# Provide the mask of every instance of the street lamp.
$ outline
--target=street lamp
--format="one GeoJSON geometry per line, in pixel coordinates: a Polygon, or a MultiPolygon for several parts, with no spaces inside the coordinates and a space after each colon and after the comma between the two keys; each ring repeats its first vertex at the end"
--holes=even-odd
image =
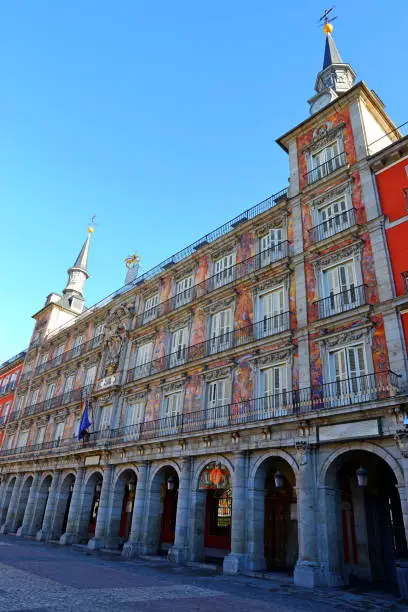
{"type": "Polygon", "coordinates": [[[275,472],[274,477],[275,488],[279,489],[283,487],[284,481],[283,475],[278,471],[275,472]]]}
{"type": "Polygon", "coordinates": [[[167,481],[167,487],[168,491],[173,491],[175,487],[176,482],[174,477],[172,476],[170,476],[167,481]]]}
{"type": "Polygon", "coordinates": [[[135,489],[135,483],[134,481],[130,481],[128,484],[128,488],[129,492],[133,492],[135,489]]]}
{"type": "Polygon", "coordinates": [[[360,467],[356,472],[357,479],[358,485],[359,487],[363,488],[367,487],[368,479],[368,471],[364,468],[361,465],[360,467]]]}
{"type": "Polygon", "coordinates": [[[95,491],[98,493],[100,493],[102,488],[102,486],[101,482],[99,482],[96,484],[95,491]]]}

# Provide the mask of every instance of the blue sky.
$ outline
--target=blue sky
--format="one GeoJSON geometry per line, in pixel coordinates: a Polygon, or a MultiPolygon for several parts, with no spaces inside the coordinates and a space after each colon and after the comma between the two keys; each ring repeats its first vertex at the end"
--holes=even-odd
{"type": "MultiPolygon", "coordinates": [[[[124,258],[136,250],[141,256],[144,271],[251,205],[287,185],[288,168],[286,155],[273,141],[308,116],[307,99],[312,95],[315,78],[323,59],[324,35],[316,24],[325,3],[225,0],[198,2],[183,0],[73,0],[67,1],[1,2],[0,58],[0,178],[2,278],[0,312],[0,362],[26,347],[34,324],[30,316],[41,308],[48,293],[63,290],[67,268],[74,260],[86,235],[87,221],[96,213],[99,224],[94,234],[90,258],[91,277],[85,289],[89,306],[124,284],[124,258]]],[[[404,51],[408,13],[407,0],[393,0],[392,11],[385,11],[381,2],[338,1],[334,36],[344,60],[379,94],[397,125],[408,120],[406,66],[404,51]]]]}

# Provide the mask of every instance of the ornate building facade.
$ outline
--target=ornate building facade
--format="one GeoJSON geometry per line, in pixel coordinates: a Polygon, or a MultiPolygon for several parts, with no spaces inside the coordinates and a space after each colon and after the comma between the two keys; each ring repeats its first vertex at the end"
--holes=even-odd
{"type": "Polygon", "coordinates": [[[226,573],[265,570],[293,570],[297,585],[345,585],[351,578],[395,582],[395,560],[406,553],[408,474],[406,420],[407,384],[406,351],[380,205],[371,166],[369,144],[382,137],[385,146],[401,138],[377,96],[343,62],[328,31],[323,69],[318,75],[309,118],[279,138],[278,143],[289,156],[290,185],[168,259],[90,309],[84,310],[83,290],[86,279],[89,235],[72,269],[63,295],[51,294],[35,317],[35,326],[0,456],[0,531],[98,548],[121,548],[124,556],[165,553],[175,562],[220,560],[226,573]],[[89,399],[91,427],[84,440],[77,439],[83,399],[89,399]]]}
{"type": "Polygon", "coordinates": [[[2,443],[5,429],[11,410],[17,385],[22,371],[26,352],[24,350],[0,365],[0,446],[2,443]]]}

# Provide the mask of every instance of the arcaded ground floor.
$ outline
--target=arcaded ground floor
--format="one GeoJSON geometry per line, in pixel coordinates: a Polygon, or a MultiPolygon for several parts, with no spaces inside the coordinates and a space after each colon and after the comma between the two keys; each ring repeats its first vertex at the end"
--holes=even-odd
{"type": "Polygon", "coordinates": [[[31,541],[13,536],[1,536],[0,541],[0,611],[39,612],[50,610],[57,612],[78,610],[82,612],[93,611],[119,611],[157,612],[177,608],[178,612],[252,612],[329,611],[356,610],[406,612],[408,607],[391,595],[379,592],[348,589],[304,589],[294,586],[289,576],[281,575],[272,580],[265,580],[240,576],[227,576],[199,567],[181,567],[163,558],[156,558],[131,560],[99,553],[84,554],[73,548],[31,541]]]}

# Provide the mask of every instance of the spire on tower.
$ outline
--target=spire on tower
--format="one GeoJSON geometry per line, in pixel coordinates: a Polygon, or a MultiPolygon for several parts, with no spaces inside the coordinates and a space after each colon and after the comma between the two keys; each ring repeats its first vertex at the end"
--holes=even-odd
{"type": "Polygon", "coordinates": [[[91,226],[88,229],[88,235],[77,257],[73,266],[68,269],[68,280],[63,292],[63,297],[60,304],[78,314],[84,309],[84,299],[83,290],[85,282],[89,277],[88,266],[88,259],[91,235],[95,229],[91,226]]]}
{"type": "Polygon", "coordinates": [[[326,36],[326,40],[324,56],[323,66],[322,70],[324,70],[333,64],[343,64],[343,61],[333,39],[330,32],[326,36]]]}

